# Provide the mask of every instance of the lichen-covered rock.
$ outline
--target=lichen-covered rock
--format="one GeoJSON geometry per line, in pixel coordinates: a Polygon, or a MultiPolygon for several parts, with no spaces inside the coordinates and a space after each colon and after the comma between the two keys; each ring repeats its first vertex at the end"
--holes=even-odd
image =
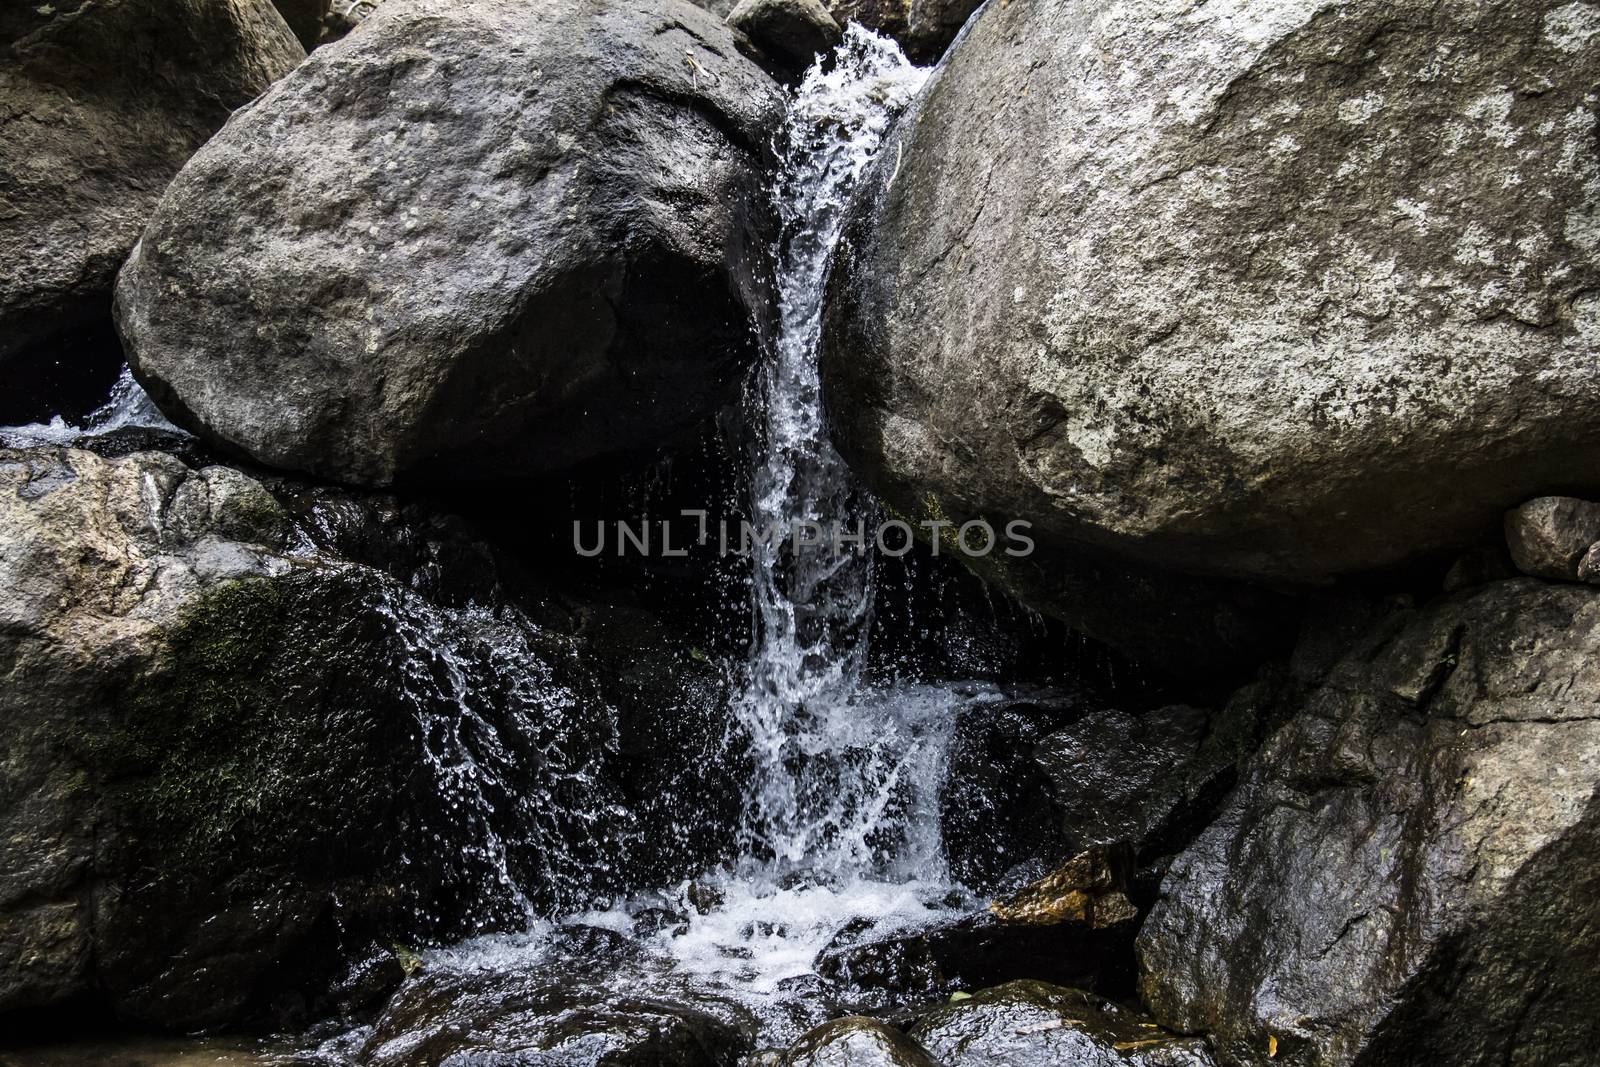
{"type": "MultiPolygon", "coordinates": [[[[0,872],[0,1015],[76,1002],[97,1003],[122,1020],[179,1027],[290,1019],[373,997],[372,980],[330,981],[375,944],[525,924],[529,910],[566,911],[645,879],[687,876],[656,861],[630,866],[634,835],[677,840],[677,863],[699,868],[712,860],[650,815],[635,816],[609,759],[619,746],[616,710],[630,686],[611,665],[668,656],[673,642],[645,619],[600,642],[578,608],[516,584],[488,550],[444,518],[322,488],[278,489],[228,467],[196,468],[151,451],[113,459],[69,449],[0,450],[0,833],[8,858],[0,872]]],[[[660,702],[689,717],[697,707],[667,693],[660,702]]],[[[717,693],[700,688],[692,700],[714,709],[717,693]]]]}
{"type": "MultiPolygon", "coordinates": [[[[822,369],[840,450],[897,509],[953,521],[1031,519],[1045,565],[996,576],[1027,602],[1115,638],[1128,621],[1108,616],[1092,582],[1065,583],[1054,561],[1092,561],[1133,572],[1314,584],[1491,535],[1504,508],[1535,494],[1600,478],[1600,254],[1595,86],[1600,60],[1593,5],[1520,0],[1329,4],[1249,0],[1185,7],[1149,0],[1111,5],[1072,0],[1016,0],[986,5],[897,128],[867,182],[830,285],[822,369]]],[[[1214,624],[1202,606],[1184,613],[1202,633],[1214,624]]],[[[1153,597],[1131,602],[1124,614],[1138,621],[1153,597]]]]}
{"type": "Polygon", "coordinates": [[[1600,504],[1568,497],[1546,496],[1529,501],[1507,512],[1504,521],[1506,541],[1514,564],[1519,571],[1532,576],[1561,580],[1582,580],[1581,566],[1591,547],[1600,543],[1600,504]]]}
{"type": "Polygon", "coordinates": [[[920,1016],[909,1034],[939,1063],[949,1067],[1036,1067],[1043,1064],[1069,1064],[1073,1067],[1214,1067],[1205,1040],[1166,1034],[1146,1018],[1093,994],[1036,981],[1017,981],[980,992],[920,1016]]]}
{"type": "MultiPolygon", "coordinates": [[[[111,295],[116,273],[144,227],[169,179],[231,115],[305,58],[302,50],[268,0],[58,0],[52,3],[8,3],[0,14],[0,370],[6,381],[0,419],[7,423],[54,415],[50,393],[91,369],[74,365],[53,368],[65,333],[110,332],[111,295]]],[[[104,370],[114,379],[121,357],[113,354],[104,370]]]]}
{"type": "Polygon", "coordinates": [[[1171,1028],[1214,1035],[1221,1058],[1232,1064],[1372,1067],[1426,1061],[1456,1065],[1585,1063],[1600,1042],[1593,968],[1600,940],[1600,596],[1591,588],[1516,578],[1462,592],[1421,610],[1399,611],[1369,630],[1298,704],[1295,716],[1264,746],[1219,819],[1175,862],[1139,940],[1142,992],[1156,1019],[1171,1028]]]}
{"type": "Polygon", "coordinates": [[[850,1016],[825,1023],[809,1031],[784,1053],[778,1067],[935,1067],[934,1061],[902,1031],[876,1019],[859,1016],[850,1016]]]}
{"type": "Polygon", "coordinates": [[[450,479],[525,476],[656,443],[691,427],[734,395],[767,303],[772,216],[764,178],[783,98],[772,79],[736,51],[730,30],[685,0],[505,4],[486,0],[390,0],[347,39],[320,50],[205,147],[172,183],[118,284],[118,323],[136,375],[169,415],[204,438],[273,466],[308,471],[349,483],[384,484],[406,476],[450,479]]]}

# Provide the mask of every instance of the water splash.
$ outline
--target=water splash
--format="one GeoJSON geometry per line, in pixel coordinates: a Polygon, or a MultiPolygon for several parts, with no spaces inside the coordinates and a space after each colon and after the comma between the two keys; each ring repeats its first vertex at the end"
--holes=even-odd
{"type": "Polygon", "coordinates": [[[81,425],[70,424],[59,415],[54,416],[50,422],[0,428],[0,442],[12,447],[25,447],[49,445],[70,445],[83,438],[101,436],[125,429],[145,429],[187,436],[184,431],[167,420],[133,376],[129,367],[124,366],[105,404],[88,415],[81,425]]]}

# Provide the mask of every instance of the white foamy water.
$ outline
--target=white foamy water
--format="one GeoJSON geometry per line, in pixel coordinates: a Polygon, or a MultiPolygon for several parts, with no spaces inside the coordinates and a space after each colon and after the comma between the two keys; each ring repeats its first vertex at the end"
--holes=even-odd
{"type": "Polygon", "coordinates": [[[81,425],[68,423],[58,414],[48,422],[0,428],[0,443],[13,447],[26,447],[44,445],[69,445],[85,437],[96,437],[132,427],[181,434],[185,432],[165,418],[148,395],[134,378],[129,368],[124,366],[107,402],[87,416],[81,425]]]}

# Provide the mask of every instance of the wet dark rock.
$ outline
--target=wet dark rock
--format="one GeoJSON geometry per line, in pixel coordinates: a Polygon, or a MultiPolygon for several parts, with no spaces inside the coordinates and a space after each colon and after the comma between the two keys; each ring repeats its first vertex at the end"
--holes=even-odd
{"type": "Polygon", "coordinates": [[[674,439],[735,397],[768,303],[772,212],[765,180],[783,97],[774,81],[736,51],[730,30],[685,0],[504,4],[487,0],[390,0],[346,40],[320,50],[208,144],[172,183],[118,284],[118,324],[136,375],[174,422],[255,461],[357,484],[531,476],[674,439]]]}
{"type": "Polygon", "coordinates": [[[941,57],[970,15],[978,9],[983,0],[828,0],[829,9],[840,24],[853,21],[898,41],[908,58],[921,65],[931,64],[941,57]]]}
{"type": "Polygon", "coordinates": [[[1531,500],[1507,512],[1504,521],[1505,537],[1513,562],[1519,571],[1532,576],[1560,580],[1580,580],[1580,566],[1591,548],[1600,543],[1600,504],[1575,498],[1550,496],[1531,500]]]}
{"type": "Polygon", "coordinates": [[[1073,0],[985,4],[906,117],[869,176],[830,282],[821,369],[839,448],[892,507],[918,520],[1030,519],[1040,551],[1027,560],[986,559],[983,572],[1022,600],[1131,651],[1205,671],[1208,657],[1244,659],[1263,633],[1232,582],[1314,585],[1489,539],[1507,505],[1562,486],[1575,492],[1600,475],[1600,379],[1592,373],[1600,268],[1586,222],[1596,211],[1596,150],[1588,100],[1600,68],[1600,42],[1564,11],[1510,0],[1288,8],[1268,0],[1192,11],[1141,3],[1104,12],[1073,0]]]}
{"type": "Polygon", "coordinates": [[[751,1046],[756,1025],[749,1015],[733,1002],[685,988],[669,997],[628,992],[631,949],[624,943],[596,944],[579,942],[560,948],[533,965],[429,970],[408,982],[392,999],[357,1059],[365,1067],[436,1067],[447,1062],[592,1067],[731,1067],[751,1046]]]}
{"type": "Polygon", "coordinates": [[[1177,704],[1134,715],[1117,710],[1098,711],[1042,740],[1033,757],[1046,774],[1062,840],[1070,852],[1118,844],[1130,846],[1140,865],[1147,865],[1190,844],[1219,809],[1237,779],[1239,768],[1254,753],[1274,722],[1274,698],[1282,686],[1269,680],[1245,687],[1216,713],[1177,704]]]}
{"type": "MultiPolygon", "coordinates": [[[[114,278],[173,174],[231,115],[300,62],[305,54],[267,0],[219,4],[195,0],[128,0],[107,4],[62,0],[52,3],[8,3],[0,14],[0,367],[7,385],[0,409],[6,423],[19,421],[9,408],[24,387],[57,387],[70,399],[79,376],[116,375],[117,351],[109,330],[114,278]]],[[[28,412],[31,418],[55,413],[56,409],[28,412]]]]}
{"type": "Polygon", "coordinates": [[[809,67],[818,55],[832,50],[842,39],[842,30],[821,0],[741,0],[727,16],[727,25],[742,33],[775,62],[779,73],[792,78],[809,67]]]}
{"type": "Polygon", "coordinates": [[[1600,1014],[1594,1011],[1593,965],[1600,947],[1600,738],[1600,591],[1517,578],[1483,586],[1380,620],[1291,710],[1295,713],[1256,758],[1220,817],[1175,863],[1139,939],[1142,993],[1158,1021],[1183,1031],[1213,1033],[1222,1060],[1238,1064],[1292,1063],[1328,1067],[1433,1062],[1456,1065],[1584,1063],[1600,1040],[1600,1014]]]}
{"type": "Polygon", "coordinates": [[[1165,1033],[1145,1016],[1092,994],[1035,981],[1017,981],[980,992],[921,1016],[909,1033],[939,1063],[949,1067],[1036,1067],[1045,1063],[1077,1067],[1212,1067],[1215,1063],[1204,1040],[1165,1033]]]}
{"type": "Polygon", "coordinates": [[[570,910],[659,872],[629,865],[632,841],[652,823],[631,813],[612,758],[619,745],[614,709],[625,693],[619,665],[675,648],[672,637],[638,619],[627,634],[593,642],[584,621],[588,607],[538,589],[451,519],[390,500],[277,484],[220,465],[195,469],[158,452],[107,459],[80,450],[0,450],[0,731],[0,834],[13,848],[0,878],[0,1014],[89,1002],[125,1021],[185,1027],[289,1020],[374,1000],[393,973],[341,979],[374,945],[523,924],[527,909],[570,910]]]}
{"type": "Polygon", "coordinates": [[[970,707],[958,719],[941,800],[941,828],[953,874],[975,890],[1007,893],[1067,858],[1099,846],[1128,846],[1142,870],[1135,898],[1147,905],[1164,857],[1185,848],[1219,810],[1243,762],[1253,754],[1272,726],[1280,682],[1261,682],[1241,690],[1216,712],[1172,704],[1137,713],[1095,706],[1102,698],[1046,690],[1031,699],[970,707]]]}
{"type": "Polygon", "coordinates": [[[934,1061],[913,1041],[893,1026],[872,1018],[852,1016],[825,1023],[806,1033],[776,1061],[776,1067],[935,1067],[934,1061]]]}
{"type": "MultiPolygon", "coordinates": [[[[877,1011],[938,996],[1024,978],[1083,986],[1122,996],[1132,990],[1135,912],[1120,887],[1104,886],[1077,895],[1078,910],[1063,906],[1048,915],[1045,907],[1009,912],[1018,921],[1008,921],[993,913],[964,916],[909,931],[882,932],[872,920],[862,919],[842,930],[817,958],[816,971],[833,984],[837,999],[855,1010],[877,1011]]],[[[1074,891],[1065,889],[1051,898],[1064,904],[1074,891]]]]}
{"type": "Polygon", "coordinates": [[[1046,772],[1031,758],[1038,744],[1052,732],[1084,713],[1083,702],[1076,694],[1045,691],[1002,702],[975,702],[958,712],[947,760],[946,778],[940,794],[940,827],[946,858],[954,878],[977,891],[988,892],[1022,883],[1043,873],[1050,863],[1071,854],[1062,838],[1046,772]]]}

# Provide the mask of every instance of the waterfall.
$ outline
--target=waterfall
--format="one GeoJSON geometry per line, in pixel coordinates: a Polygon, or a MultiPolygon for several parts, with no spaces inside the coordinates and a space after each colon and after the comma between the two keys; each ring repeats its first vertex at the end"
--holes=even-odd
{"type": "MultiPolygon", "coordinates": [[[[757,537],[751,548],[753,639],[742,690],[732,702],[733,732],[749,746],[754,772],[745,800],[736,858],[692,880],[617,897],[594,895],[593,906],[555,917],[531,908],[526,932],[492,935],[428,953],[427,966],[438,972],[480,973],[554,966],[544,954],[565,930],[608,930],[644,950],[610,979],[618,991],[673,997],[691,993],[726,998],[759,1018],[765,1042],[785,1043],[826,1016],[826,999],[813,996],[818,955],[841,931],[865,923],[886,934],[938,921],[970,903],[949,878],[939,834],[938,792],[957,712],[999,694],[976,685],[872,684],[864,669],[875,600],[872,558],[837,550],[829,537],[809,546],[757,537]]],[[[927,73],[909,63],[893,42],[851,24],[838,51],[809,70],[790,102],[773,193],[782,224],[777,283],[779,328],[749,393],[751,520],[757,532],[808,524],[827,530],[873,526],[872,505],[826,437],[817,362],[824,283],[853,191],[927,73]]],[[[439,730],[441,743],[428,754],[469,821],[491,827],[492,806],[481,801],[509,779],[453,735],[439,730]]],[[[506,870],[509,863],[499,839],[486,835],[474,858],[506,870]]]]}
{"type": "Polygon", "coordinates": [[[920,87],[927,72],[908,63],[895,44],[852,23],[830,64],[819,63],[808,72],[791,101],[786,119],[779,175],[773,193],[782,226],[777,282],[779,331],[753,390],[760,444],[752,468],[752,513],[756,530],[826,530],[819,543],[804,545],[792,537],[775,544],[758,537],[753,546],[752,583],[756,632],[747,688],[735,711],[752,741],[757,771],[742,836],[752,860],[838,872],[859,868],[870,850],[867,840],[892,794],[900,767],[869,734],[892,724],[867,722],[852,702],[863,664],[873,605],[872,558],[835,545],[830,532],[869,525],[870,507],[825,434],[817,360],[825,279],[852,193],[897,115],[920,87]]]}

